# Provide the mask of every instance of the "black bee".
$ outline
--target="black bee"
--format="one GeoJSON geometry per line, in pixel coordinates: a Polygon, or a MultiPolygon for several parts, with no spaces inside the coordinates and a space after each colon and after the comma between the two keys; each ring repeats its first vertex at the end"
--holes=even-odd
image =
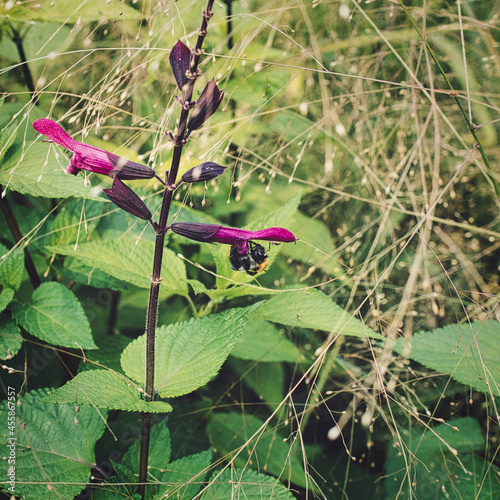
{"type": "Polygon", "coordinates": [[[269,262],[268,255],[264,247],[259,244],[248,241],[248,249],[246,253],[240,254],[239,255],[237,246],[231,246],[229,258],[232,270],[241,271],[245,271],[249,276],[254,276],[265,269],[269,262]]]}

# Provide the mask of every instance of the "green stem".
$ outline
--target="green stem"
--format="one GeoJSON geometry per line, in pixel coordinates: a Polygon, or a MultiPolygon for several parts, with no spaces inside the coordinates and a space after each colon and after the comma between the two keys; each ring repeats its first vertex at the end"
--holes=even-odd
{"type": "Polygon", "coordinates": [[[486,176],[488,180],[492,185],[498,198],[500,198],[500,185],[494,177],[492,169],[481,142],[476,132],[477,126],[472,123],[469,118],[466,111],[463,106],[458,93],[454,89],[439,61],[435,53],[429,44],[425,35],[423,35],[418,26],[407,9],[402,0],[399,0],[399,3],[419,37],[420,37],[433,61],[436,65],[440,73],[450,90],[450,94],[453,98],[463,116],[469,130],[479,150],[487,171],[486,176]]]}
{"type": "MultiPolygon", "coordinates": [[[[146,323],[146,375],[145,400],[149,402],[154,400],[154,378],[156,321],[158,312],[158,304],[165,235],[166,228],[173,195],[173,191],[167,188],[164,191],[159,220],[159,230],[156,237],[153,267],[146,323]]],[[[147,475],[151,422],[151,413],[142,413],[139,473],[139,482],[138,491],[141,497],[144,498],[147,475]]],[[[190,70],[193,76],[184,92],[184,103],[191,102],[202,45],[207,32],[208,19],[212,16],[211,11],[214,0],[208,0],[206,9],[203,14],[203,20],[190,65],[190,70]]],[[[178,129],[174,139],[174,150],[166,186],[175,185],[183,147],[189,112],[189,107],[183,105],[180,116],[178,129]]]]}

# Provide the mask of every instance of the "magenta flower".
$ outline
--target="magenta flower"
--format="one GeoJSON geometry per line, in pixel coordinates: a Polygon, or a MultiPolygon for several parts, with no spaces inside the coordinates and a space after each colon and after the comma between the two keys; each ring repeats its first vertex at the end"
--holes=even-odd
{"type": "Polygon", "coordinates": [[[252,231],[228,227],[216,224],[192,223],[185,223],[181,222],[171,224],[170,229],[174,232],[187,238],[197,241],[204,242],[228,244],[237,248],[239,254],[243,254],[249,251],[249,243],[253,240],[263,240],[276,243],[289,242],[295,242],[296,239],[293,233],[286,229],[278,227],[269,228],[256,231],[252,231]]]}
{"type": "Polygon", "coordinates": [[[74,153],[67,169],[68,173],[75,175],[81,170],[85,170],[112,177],[117,177],[124,180],[139,179],[145,179],[156,177],[162,182],[152,168],[141,164],[129,161],[104,150],[76,141],[68,134],[55,122],[49,119],[38,119],[32,124],[35,131],[44,135],[51,141],[60,145],[74,153]]]}
{"type": "Polygon", "coordinates": [[[172,231],[185,237],[196,241],[227,244],[231,245],[229,260],[232,269],[238,271],[245,271],[249,276],[254,276],[265,269],[269,262],[268,255],[264,247],[259,244],[253,242],[252,240],[263,240],[276,243],[289,242],[296,242],[295,236],[287,229],[276,227],[255,231],[244,230],[236,228],[225,227],[221,225],[214,224],[194,223],[173,223],[169,227],[172,231]]]}

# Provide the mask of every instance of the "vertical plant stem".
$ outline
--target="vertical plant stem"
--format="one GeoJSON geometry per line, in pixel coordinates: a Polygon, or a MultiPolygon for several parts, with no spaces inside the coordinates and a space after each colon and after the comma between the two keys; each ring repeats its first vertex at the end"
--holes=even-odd
{"type": "Polygon", "coordinates": [[[34,83],[24,50],[22,37],[20,35],[17,30],[12,27],[12,39],[17,49],[20,58],[22,71],[26,85],[32,96],[32,101],[35,106],[38,102],[38,97],[35,97],[35,87],[34,83]]]}
{"type": "MultiPolygon", "coordinates": [[[[156,323],[158,311],[158,302],[161,279],[162,262],[166,228],[173,195],[173,191],[168,187],[175,184],[180,163],[183,147],[185,143],[184,139],[188,120],[189,110],[188,105],[183,105],[180,116],[178,130],[174,137],[174,149],[172,159],[162,203],[159,220],[159,230],[156,237],[153,267],[146,323],[146,374],[145,401],[154,401],[154,376],[156,323]]],[[[199,59],[202,53],[201,49],[207,32],[208,21],[212,14],[211,10],[215,0],[208,0],[206,9],[203,13],[203,19],[196,45],[192,52],[190,71],[193,76],[184,92],[184,104],[191,102],[195,81],[198,75],[198,69],[199,59]]],[[[151,413],[142,413],[139,473],[139,482],[138,493],[144,498],[147,475],[151,422],[151,413]]]]}

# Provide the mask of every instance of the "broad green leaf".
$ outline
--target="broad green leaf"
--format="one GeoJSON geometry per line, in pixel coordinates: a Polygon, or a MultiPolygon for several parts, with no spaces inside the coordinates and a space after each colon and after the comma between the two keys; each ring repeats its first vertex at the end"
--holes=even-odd
{"type": "Polygon", "coordinates": [[[18,131],[19,126],[20,118],[17,118],[12,121],[8,122],[0,131],[0,161],[4,156],[7,151],[14,142],[16,138],[18,131]]]}
{"type": "MultiPolygon", "coordinates": [[[[152,426],[150,438],[150,445],[148,457],[148,468],[165,469],[170,462],[171,448],[171,443],[170,432],[167,425],[167,419],[164,419],[152,426]]],[[[136,439],[128,449],[123,458],[122,465],[126,467],[136,474],[139,468],[140,454],[140,439],[136,439]]]]}
{"type": "MultiPolygon", "coordinates": [[[[114,240],[98,240],[80,244],[75,249],[74,245],[54,246],[47,247],[48,251],[72,257],[86,265],[102,271],[117,279],[141,288],[151,288],[151,273],[154,255],[154,242],[142,238],[137,241],[135,238],[122,238],[114,240]]],[[[181,259],[165,247],[163,258],[162,288],[184,294],[188,293],[185,266],[181,259]]]]}
{"type": "Polygon", "coordinates": [[[125,281],[117,279],[102,271],[92,266],[88,266],[77,259],[67,258],[62,265],[54,265],[64,276],[86,286],[91,286],[100,289],[108,289],[118,291],[122,291],[127,289],[127,284],[125,281]]]}
{"type": "Polygon", "coordinates": [[[47,244],[56,245],[66,245],[73,244],[79,240],[88,240],[101,218],[103,207],[108,204],[90,200],[72,198],[66,201],[62,205],[55,218],[51,220],[49,228],[50,237],[48,238],[47,244]]]}
{"type": "Polygon", "coordinates": [[[83,405],[90,405],[100,408],[115,410],[160,413],[167,413],[173,410],[168,403],[159,401],[147,402],[141,398],[142,391],[123,375],[107,370],[89,370],[80,373],[62,387],[51,391],[43,398],[43,402],[62,404],[71,402],[83,405]]]}
{"type": "Polygon", "coordinates": [[[283,253],[295,260],[302,262],[308,266],[318,268],[329,275],[338,277],[344,272],[344,268],[340,265],[334,254],[334,246],[327,227],[324,223],[319,220],[313,219],[297,211],[291,218],[287,227],[290,230],[301,240],[304,240],[307,244],[298,241],[297,244],[289,244],[283,245],[283,253]]]}
{"type": "Polygon", "coordinates": [[[264,500],[294,500],[292,493],[276,479],[270,476],[248,469],[231,469],[227,468],[221,472],[214,473],[210,479],[208,487],[204,491],[201,500],[227,499],[264,500]]]}
{"type": "Polygon", "coordinates": [[[0,359],[6,360],[12,358],[19,350],[23,343],[23,339],[19,327],[13,320],[0,316],[0,359]]]}
{"type": "Polygon", "coordinates": [[[338,332],[344,335],[350,335],[363,338],[368,337],[382,340],[384,337],[364,324],[357,318],[350,319],[351,315],[336,304],[326,295],[315,289],[308,289],[304,290],[284,292],[274,296],[268,300],[254,312],[253,316],[280,324],[321,330],[338,332]]]}
{"type": "Polygon", "coordinates": [[[22,281],[24,269],[24,252],[22,247],[15,248],[10,251],[4,245],[0,244],[0,286],[8,287],[18,291],[22,281]]]}
{"type": "MultiPolygon", "coordinates": [[[[66,405],[54,405],[40,402],[44,391],[36,390],[17,400],[14,406],[16,415],[15,428],[15,473],[16,477],[15,492],[18,497],[41,500],[64,499],[71,500],[81,492],[90,479],[92,466],[95,462],[94,445],[103,433],[105,426],[106,412],[90,407],[81,407],[77,412],[74,402],[66,405]]],[[[1,440],[4,445],[4,457],[8,449],[5,444],[11,436],[7,425],[8,403],[5,401],[0,404],[0,418],[3,423],[0,432],[1,440]]],[[[7,478],[8,460],[2,460],[0,467],[3,481],[7,478]]],[[[8,483],[3,482],[2,489],[7,492],[8,483]]]]}
{"type": "Polygon", "coordinates": [[[5,310],[5,309],[11,302],[15,295],[15,291],[11,288],[2,288],[0,292],[0,313],[5,310]]]}
{"type": "Polygon", "coordinates": [[[236,453],[241,450],[234,462],[237,467],[255,467],[278,477],[284,482],[289,480],[298,486],[306,487],[305,474],[301,460],[290,450],[290,444],[293,440],[284,441],[284,437],[275,429],[270,426],[265,426],[263,421],[245,412],[229,412],[227,413],[214,413],[209,423],[208,429],[212,442],[220,455],[231,457],[236,453]]]}
{"type": "MultiPolygon", "coordinates": [[[[229,364],[232,368],[239,376],[243,384],[249,387],[259,398],[259,400],[265,402],[272,412],[276,409],[285,397],[284,389],[285,387],[285,370],[283,364],[278,362],[268,363],[258,363],[232,359],[230,357],[229,364]]],[[[288,407],[282,408],[285,412],[288,411],[288,407]]]]}
{"type": "MultiPolygon", "coordinates": [[[[60,26],[47,22],[39,22],[35,23],[30,23],[29,28],[25,25],[27,29],[23,29],[22,39],[25,56],[31,70],[40,71],[47,62],[46,56],[63,53],[74,41],[76,34],[69,26],[60,26]]],[[[17,50],[16,46],[10,37],[3,37],[0,42],[0,57],[16,63],[20,62],[19,54],[17,50]]],[[[13,17],[16,18],[16,9],[11,9],[14,10],[13,17]]],[[[32,121],[28,121],[30,127],[32,121]]],[[[24,140],[24,131],[22,131],[23,138],[24,140]]],[[[45,112],[42,116],[46,117],[45,112]]],[[[22,19],[25,21],[26,17],[22,19]]]]}
{"type": "Polygon", "coordinates": [[[484,454],[485,443],[479,424],[474,418],[466,417],[435,426],[433,430],[416,430],[400,434],[404,441],[404,445],[390,447],[386,467],[385,492],[387,498],[409,498],[409,476],[411,480],[412,496],[416,498],[443,498],[443,492],[448,492],[446,498],[461,499],[472,498],[487,499],[500,498],[500,486],[498,482],[499,469],[479,456],[477,452],[484,454]],[[401,450],[406,450],[406,460],[401,450]]]}
{"type": "Polygon", "coordinates": [[[112,335],[105,335],[99,338],[96,342],[99,349],[86,354],[86,362],[81,362],[79,366],[79,370],[82,371],[97,369],[104,367],[107,369],[118,373],[124,375],[121,367],[120,360],[123,351],[126,347],[133,339],[124,335],[116,334],[112,335]]]}
{"type": "MultiPolygon", "coordinates": [[[[189,393],[204,385],[217,374],[221,366],[240,337],[250,313],[258,304],[245,308],[235,308],[201,318],[192,319],[188,321],[161,327],[156,332],[155,383],[161,397],[175,397],[189,393]]],[[[145,349],[146,339],[145,334],[131,343],[123,353],[121,363],[126,375],[141,384],[145,384],[145,349]]]]}
{"type": "Polygon", "coordinates": [[[399,339],[394,347],[395,351],[427,367],[444,374],[449,374],[455,380],[482,392],[491,393],[496,396],[500,396],[500,374],[498,368],[500,364],[500,322],[493,320],[483,322],[475,322],[461,325],[453,324],[428,332],[416,332],[409,342],[403,339],[399,339]]]}
{"type": "Polygon", "coordinates": [[[149,474],[152,475],[159,484],[154,486],[156,491],[152,497],[155,499],[176,498],[189,499],[194,497],[199,491],[208,473],[212,457],[212,450],[210,449],[203,452],[187,456],[172,462],[161,470],[155,470],[154,467],[149,467],[149,474]]]}
{"type": "Polygon", "coordinates": [[[74,348],[97,349],[92,337],[90,326],[81,304],[73,293],[62,284],[54,282],[47,282],[39,286],[33,293],[30,303],[13,304],[13,316],[24,329],[34,336],[54,345],[74,348]]]}
{"type": "Polygon", "coordinates": [[[284,361],[293,363],[298,362],[301,358],[301,354],[292,342],[285,337],[273,324],[255,317],[250,317],[243,332],[241,337],[231,353],[232,356],[246,360],[253,360],[263,362],[277,362],[284,361]]]}
{"type": "Polygon", "coordinates": [[[41,142],[33,144],[22,153],[18,152],[3,164],[0,169],[0,183],[4,188],[37,197],[66,198],[71,196],[104,201],[90,186],[85,186],[84,176],[73,176],[64,171],[70,162],[62,153],[59,159],[55,158],[53,154],[48,152],[49,146],[41,142]]]}
{"type": "Polygon", "coordinates": [[[87,0],[80,2],[69,0],[55,3],[49,0],[41,0],[35,4],[27,4],[29,8],[21,10],[14,10],[13,16],[13,20],[25,22],[31,20],[49,21],[53,23],[68,24],[78,23],[85,24],[95,21],[106,21],[113,22],[124,19],[138,22],[143,16],[140,12],[127,5],[117,2],[108,2],[100,0],[87,0]]]}

